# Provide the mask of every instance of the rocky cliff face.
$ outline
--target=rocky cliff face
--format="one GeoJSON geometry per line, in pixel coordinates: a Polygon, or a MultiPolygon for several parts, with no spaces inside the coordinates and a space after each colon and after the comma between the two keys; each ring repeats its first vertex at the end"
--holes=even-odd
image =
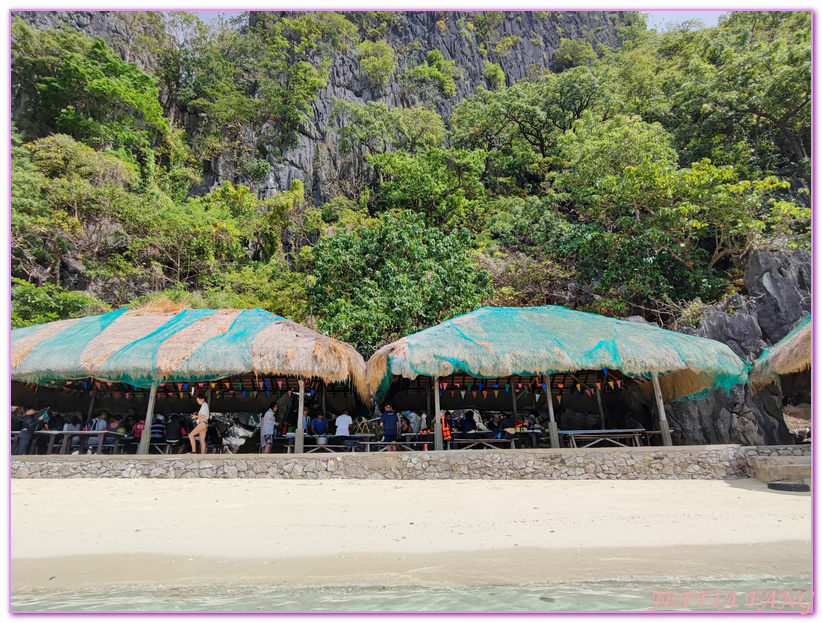
{"type": "MultiPolygon", "coordinates": [[[[391,107],[424,104],[433,108],[446,118],[461,100],[473,94],[479,85],[487,85],[483,74],[487,61],[501,65],[508,85],[553,68],[554,53],[562,38],[586,40],[593,45],[617,46],[616,29],[628,20],[627,12],[595,11],[560,11],[548,12],[512,11],[488,13],[457,11],[400,11],[382,35],[397,53],[399,68],[383,90],[371,89],[363,75],[354,48],[339,52],[332,62],[326,86],[319,91],[295,145],[286,151],[269,150],[270,175],[256,188],[263,198],[288,188],[293,180],[300,179],[317,205],[339,192],[339,181],[363,175],[363,160],[357,156],[347,157],[340,153],[338,134],[332,118],[335,98],[350,102],[380,101],[391,107]],[[420,93],[408,88],[399,77],[405,70],[423,63],[427,52],[439,50],[446,60],[455,62],[456,96],[448,98],[439,93],[420,93]],[[483,19],[487,22],[486,28],[477,28],[483,19]]],[[[91,36],[100,36],[125,58],[130,58],[149,71],[153,68],[152,59],[134,52],[132,43],[143,26],[129,19],[129,14],[107,11],[17,11],[13,13],[41,30],[68,26],[91,36]]],[[[191,192],[197,195],[204,194],[225,180],[244,183],[235,170],[233,159],[219,155],[206,165],[203,179],[191,192]]],[[[265,133],[265,128],[254,128],[248,135],[257,137],[265,133]]],[[[253,26],[257,21],[255,12],[250,12],[248,25],[253,26]]]]}
{"type": "MultiPolygon", "coordinates": [[[[731,296],[718,305],[707,310],[698,328],[684,331],[726,343],[734,352],[751,363],[767,348],[783,338],[811,309],[811,254],[805,251],[779,252],[755,251],[749,256],[744,279],[748,294],[731,296]]],[[[667,414],[674,428],[673,437],[676,444],[738,443],[749,445],[793,443],[782,416],[782,395],[780,389],[773,385],[754,395],[748,386],[736,386],[728,395],[720,390],[704,400],[686,400],[667,404],[667,414]]]]}

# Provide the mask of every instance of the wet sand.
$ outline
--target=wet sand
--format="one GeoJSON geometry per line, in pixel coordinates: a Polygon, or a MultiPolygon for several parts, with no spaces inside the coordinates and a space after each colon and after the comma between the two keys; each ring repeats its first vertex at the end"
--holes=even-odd
{"type": "Polygon", "coordinates": [[[402,481],[179,480],[57,479],[11,481],[11,590],[153,585],[184,586],[202,583],[291,585],[381,584],[391,586],[486,585],[644,577],[706,577],[774,574],[799,576],[811,573],[811,499],[809,494],[774,492],[757,480],[705,481],[402,481]]]}

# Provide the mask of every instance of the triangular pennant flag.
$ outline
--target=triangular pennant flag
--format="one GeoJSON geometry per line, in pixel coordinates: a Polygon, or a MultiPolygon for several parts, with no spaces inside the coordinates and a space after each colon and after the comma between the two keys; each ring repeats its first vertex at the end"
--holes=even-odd
{"type": "Polygon", "coordinates": [[[444,390],[442,389],[439,390],[439,395],[442,396],[444,392],[444,390]]]}
{"type": "Polygon", "coordinates": [[[497,389],[498,389],[498,384],[494,384],[494,388],[497,389]]]}
{"type": "Polygon", "coordinates": [[[545,391],[544,392],[546,391],[546,384],[544,383],[540,383],[541,388],[545,391]]]}
{"type": "Polygon", "coordinates": [[[466,391],[465,390],[461,390],[461,398],[465,398],[466,391]]]}
{"type": "Polygon", "coordinates": [[[484,399],[487,397],[487,390],[483,390],[482,392],[484,399]]]}
{"type": "Polygon", "coordinates": [[[610,381],[609,380],[608,384],[611,389],[614,389],[614,382],[610,381]]]}
{"type": "Polygon", "coordinates": [[[282,380],[278,380],[277,382],[279,390],[280,389],[282,388],[282,380]]]}
{"type": "Polygon", "coordinates": [[[265,393],[267,397],[270,396],[270,391],[266,390],[265,393]]]}
{"type": "Polygon", "coordinates": [[[576,384],[576,388],[577,388],[579,394],[581,387],[580,383],[576,384]]]}
{"type": "Polygon", "coordinates": [[[483,387],[483,385],[481,382],[478,386],[478,391],[482,391],[483,387]]]}
{"type": "Polygon", "coordinates": [[[578,396],[581,396],[581,392],[579,391],[576,392],[578,396]]]}
{"type": "Polygon", "coordinates": [[[591,391],[588,389],[586,389],[585,392],[588,396],[591,396],[591,391]]]}
{"type": "Polygon", "coordinates": [[[130,395],[127,391],[125,394],[125,398],[128,399],[130,398],[130,395]]]}
{"type": "Polygon", "coordinates": [[[270,388],[269,387],[269,385],[268,381],[263,381],[263,384],[266,389],[270,388]]]}
{"type": "Polygon", "coordinates": [[[564,385],[563,383],[558,383],[558,387],[561,389],[563,389],[564,385]]]}
{"type": "Polygon", "coordinates": [[[460,383],[455,383],[455,385],[458,389],[460,387],[460,383]]]}
{"type": "Polygon", "coordinates": [[[230,389],[230,382],[226,381],[225,380],[224,384],[227,389],[230,389]]]}
{"type": "Polygon", "coordinates": [[[539,401],[539,400],[541,396],[541,394],[535,393],[535,400],[538,401],[539,401]]]}
{"type": "Polygon", "coordinates": [[[601,369],[605,376],[606,375],[608,374],[608,369],[605,367],[601,369]]]}
{"type": "Polygon", "coordinates": [[[470,390],[471,390],[471,389],[473,385],[473,383],[468,383],[467,385],[467,389],[470,390]]]}
{"type": "Polygon", "coordinates": [[[621,380],[617,380],[616,383],[618,388],[622,387],[621,386],[621,380]]]}
{"type": "Polygon", "coordinates": [[[494,390],[494,394],[496,398],[497,396],[498,398],[499,390],[494,390]]]}
{"type": "Polygon", "coordinates": [[[518,389],[522,389],[522,383],[518,383],[518,386],[517,384],[518,389]]]}
{"type": "Polygon", "coordinates": [[[529,395],[529,391],[527,390],[526,389],[524,396],[528,396],[529,395]]]}
{"type": "Polygon", "coordinates": [[[559,395],[558,394],[557,399],[558,403],[561,403],[561,396],[559,395]]]}
{"type": "Polygon", "coordinates": [[[245,399],[247,393],[244,389],[244,391],[242,391],[242,394],[245,399]]]}
{"type": "Polygon", "coordinates": [[[253,391],[253,397],[257,397],[258,393],[257,391],[253,391]]]}
{"type": "Polygon", "coordinates": [[[600,390],[601,388],[601,384],[602,383],[598,382],[596,384],[597,389],[600,390]]]}
{"type": "Polygon", "coordinates": [[[472,392],[473,397],[477,398],[476,397],[477,395],[477,391],[475,390],[474,390],[472,392]]]}
{"type": "Polygon", "coordinates": [[[450,390],[451,397],[452,396],[454,396],[454,391],[456,391],[452,389],[453,390],[450,390]]]}
{"type": "Polygon", "coordinates": [[[292,392],[292,391],[290,388],[288,391],[288,395],[291,396],[292,392]]]}
{"type": "Polygon", "coordinates": [[[84,389],[86,389],[88,384],[86,383],[88,382],[84,381],[82,383],[84,389]]]}

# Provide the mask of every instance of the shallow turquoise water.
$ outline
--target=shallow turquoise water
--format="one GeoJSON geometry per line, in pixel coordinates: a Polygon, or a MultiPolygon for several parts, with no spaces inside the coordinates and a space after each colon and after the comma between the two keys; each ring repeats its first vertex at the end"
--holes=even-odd
{"type": "Polygon", "coordinates": [[[800,596],[810,589],[810,577],[742,576],[734,579],[707,578],[700,580],[665,579],[615,580],[596,582],[552,583],[524,586],[483,586],[439,588],[360,586],[332,586],[307,589],[289,589],[260,586],[220,586],[135,588],[111,590],[102,593],[99,589],[67,592],[49,591],[16,592],[11,595],[11,611],[434,611],[645,611],[666,600],[658,595],[662,592],[670,595],[667,610],[709,611],[713,609],[716,591],[718,604],[722,605],[733,596],[735,605],[725,609],[741,611],[807,610],[810,595],[800,596]],[[685,608],[681,605],[688,591],[705,592],[703,608],[698,606],[696,594],[692,593],[685,608]]]}

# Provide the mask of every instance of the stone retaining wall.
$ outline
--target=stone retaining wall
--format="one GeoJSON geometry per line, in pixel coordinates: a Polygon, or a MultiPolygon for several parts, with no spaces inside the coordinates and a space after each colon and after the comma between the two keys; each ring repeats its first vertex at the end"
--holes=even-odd
{"type": "Polygon", "coordinates": [[[715,445],[677,447],[507,450],[466,450],[435,452],[369,453],[314,453],[301,455],[273,454],[146,456],[124,455],[114,456],[79,455],[65,456],[12,456],[11,478],[189,478],[360,479],[638,479],[720,479],[754,477],[750,459],[757,456],[808,456],[812,452],[809,446],[763,446],[715,445]]]}

